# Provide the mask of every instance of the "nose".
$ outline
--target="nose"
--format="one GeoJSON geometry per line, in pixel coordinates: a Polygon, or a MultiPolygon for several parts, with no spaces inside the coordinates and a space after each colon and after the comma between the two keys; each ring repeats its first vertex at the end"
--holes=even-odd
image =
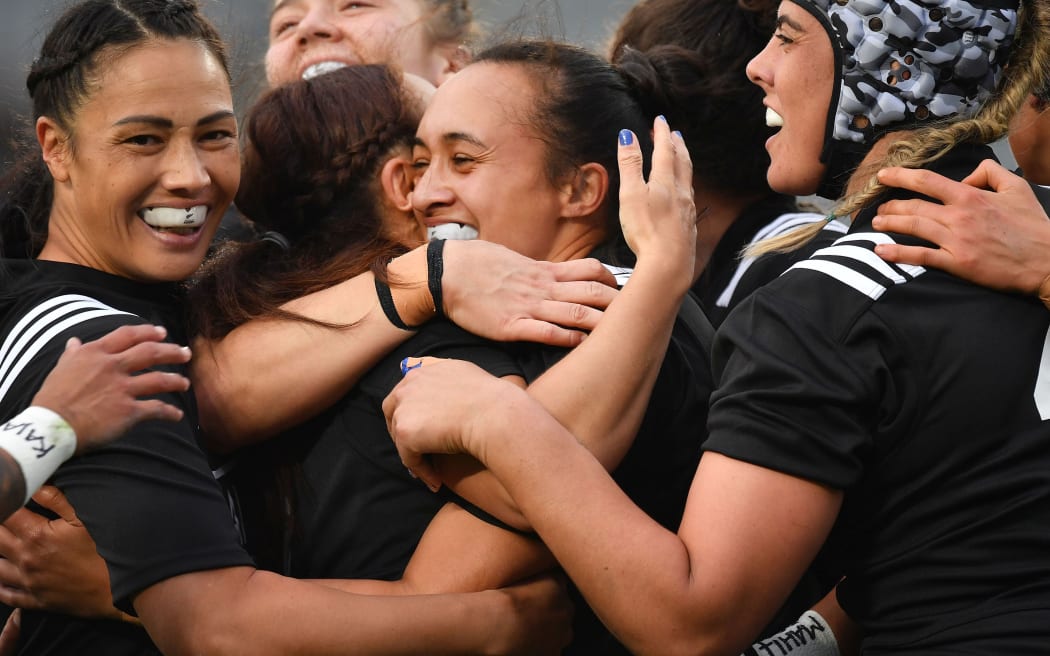
{"type": "Polygon", "coordinates": [[[755,84],[764,89],[768,89],[771,85],[770,49],[774,46],[775,36],[766,45],[757,55],[749,61],[746,67],[746,73],[750,81],[755,84]]]}
{"type": "Polygon", "coordinates": [[[334,20],[330,9],[326,6],[319,6],[310,9],[302,18],[296,26],[299,41],[304,44],[312,40],[330,40],[337,39],[341,34],[338,26],[334,20]]]}
{"type": "Polygon", "coordinates": [[[166,190],[177,194],[191,196],[195,195],[211,184],[211,177],[208,169],[195,143],[188,139],[174,138],[169,145],[163,161],[164,168],[161,179],[161,183],[166,190]]]}
{"type": "Polygon", "coordinates": [[[411,198],[413,209],[417,214],[425,216],[436,208],[450,206],[455,202],[456,197],[448,183],[447,178],[440,168],[431,163],[417,180],[411,194],[411,198]]]}

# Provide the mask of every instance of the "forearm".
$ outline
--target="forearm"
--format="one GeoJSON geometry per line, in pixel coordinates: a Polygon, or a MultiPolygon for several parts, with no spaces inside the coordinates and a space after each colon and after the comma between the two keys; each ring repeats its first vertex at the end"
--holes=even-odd
{"type": "Polygon", "coordinates": [[[708,453],[697,472],[678,536],[664,529],[633,504],[589,453],[553,420],[511,401],[498,425],[530,425],[532,436],[525,446],[499,434],[500,428],[482,423],[479,430],[490,432],[474,451],[506,487],[539,535],[602,619],[631,650],[640,653],[737,653],[747,646],[783,600],[824,539],[837,510],[837,495],[811,483],[708,453]],[[777,549],[765,549],[765,531],[782,531],[782,542],[777,549]],[[722,467],[716,475],[703,471],[709,458],[722,467]]]}
{"type": "MultiPolygon", "coordinates": [[[[238,327],[221,340],[208,343],[200,340],[194,346],[196,356],[191,364],[202,428],[217,450],[230,450],[271,436],[324,410],[344,395],[381,357],[413,334],[393,327],[380,308],[372,274],[363,274],[332,287],[288,303],[282,308],[305,317],[347,328],[332,328],[303,321],[276,319],[252,320],[238,327]]],[[[413,326],[426,320],[426,305],[419,297],[428,297],[424,253],[418,249],[390,263],[390,274],[407,283],[393,289],[394,302],[404,320],[413,326]]]]}
{"type": "Polygon", "coordinates": [[[402,579],[395,581],[357,580],[325,580],[317,582],[343,591],[361,594],[388,595],[438,594],[473,592],[505,587],[552,569],[556,564],[549,552],[538,539],[509,531],[481,520],[455,504],[446,504],[431,521],[406,567],[402,579]]]}
{"type": "MultiPolygon", "coordinates": [[[[641,262],[629,282],[607,309],[601,321],[589,337],[528,387],[527,391],[610,471],[616,468],[632,444],[645,413],[652,389],[664,358],[677,312],[685,292],[685,287],[676,292],[667,271],[659,263],[641,262]]],[[[457,494],[520,530],[531,530],[529,524],[499,481],[484,471],[473,458],[458,456],[438,456],[444,480],[457,494]]],[[[528,430],[523,429],[519,435],[522,440],[529,440],[528,430]]]]}
{"type": "Polygon", "coordinates": [[[585,341],[531,384],[527,391],[610,471],[616,468],[632,444],[649,402],[650,395],[665,355],[677,312],[687,289],[684,283],[675,287],[676,277],[688,281],[684,274],[678,275],[671,264],[652,259],[640,261],[628,283],[608,308],[597,327],[585,341]]]}
{"type": "Polygon", "coordinates": [[[165,654],[195,653],[276,655],[297,653],[322,654],[458,654],[486,652],[498,614],[499,596],[493,593],[423,597],[370,597],[347,594],[331,588],[247,568],[236,568],[184,575],[150,587],[135,600],[135,606],[152,638],[165,654]]]}

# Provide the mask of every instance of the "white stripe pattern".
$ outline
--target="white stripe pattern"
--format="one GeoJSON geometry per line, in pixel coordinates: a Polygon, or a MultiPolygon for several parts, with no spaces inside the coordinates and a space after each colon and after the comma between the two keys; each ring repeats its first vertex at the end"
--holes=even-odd
{"type": "Polygon", "coordinates": [[[903,284],[926,272],[923,267],[907,265],[892,265],[878,257],[872,249],[851,244],[858,242],[873,244],[887,244],[896,243],[888,234],[871,232],[849,234],[835,241],[832,246],[816,251],[810,259],[795,264],[789,270],[804,269],[818,272],[833,278],[867,296],[873,300],[877,300],[888,290],[883,282],[844,264],[824,258],[835,257],[860,263],[865,268],[897,285],[903,284]]]}
{"type": "MultiPolygon", "coordinates": [[[[825,216],[812,213],[791,213],[782,215],[764,227],[754,236],[749,245],[753,245],[761,240],[779,236],[796,228],[818,222],[827,220],[825,216]]],[[[716,307],[729,307],[738,285],[754,262],[756,257],[746,257],[741,260],[730,282],[715,301],[716,307]]],[[[847,232],[847,226],[832,220],[823,229],[843,233],[847,232]]]]}
{"type": "Polygon", "coordinates": [[[130,313],[118,310],[90,297],[76,294],[67,294],[46,300],[24,315],[10,331],[0,349],[0,402],[4,397],[23,370],[55,336],[73,326],[97,317],[116,315],[130,315],[130,313]]]}

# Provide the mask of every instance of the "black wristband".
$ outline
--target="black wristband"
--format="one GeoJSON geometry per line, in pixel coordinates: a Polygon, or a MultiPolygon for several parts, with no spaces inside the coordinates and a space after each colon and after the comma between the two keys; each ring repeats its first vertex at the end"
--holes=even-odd
{"type": "Polygon", "coordinates": [[[428,288],[431,294],[435,309],[435,319],[445,316],[443,309],[442,279],[443,273],[443,251],[445,244],[445,240],[431,240],[427,246],[428,288]]]}
{"type": "Polygon", "coordinates": [[[401,318],[395,306],[390,288],[387,284],[376,278],[375,283],[376,291],[380,305],[385,315],[392,325],[399,329],[409,331],[416,330],[417,327],[407,325],[401,318]]]}

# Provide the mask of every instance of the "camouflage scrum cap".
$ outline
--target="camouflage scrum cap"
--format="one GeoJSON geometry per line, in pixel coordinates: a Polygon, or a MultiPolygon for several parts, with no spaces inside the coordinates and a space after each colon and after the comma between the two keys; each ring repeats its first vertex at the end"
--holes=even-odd
{"type": "Polygon", "coordinates": [[[974,115],[996,88],[1010,53],[1017,22],[1018,0],[795,0],[799,5],[815,16],[829,33],[835,51],[836,83],[829,115],[822,158],[829,166],[828,174],[839,182],[823,189],[821,194],[837,198],[848,175],[879,136],[891,130],[913,127],[939,118],[974,115]]]}

